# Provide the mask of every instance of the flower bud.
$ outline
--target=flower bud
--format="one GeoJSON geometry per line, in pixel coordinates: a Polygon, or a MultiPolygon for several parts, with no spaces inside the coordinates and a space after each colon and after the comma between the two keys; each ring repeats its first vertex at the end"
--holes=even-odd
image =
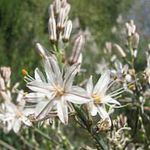
{"type": "Polygon", "coordinates": [[[68,0],[61,0],[61,6],[64,7],[68,4],[67,1],[68,0]]]}
{"type": "Polygon", "coordinates": [[[131,20],[125,24],[126,28],[127,36],[129,36],[129,37],[133,35],[135,32],[136,31],[136,27],[133,20],[131,20]]]}
{"type": "Polygon", "coordinates": [[[133,49],[137,49],[138,48],[140,36],[139,35],[136,31],[133,35],[132,40],[132,45],[133,49]]]}
{"type": "Polygon", "coordinates": [[[47,56],[46,55],[45,49],[43,47],[40,43],[36,43],[36,48],[38,53],[43,57],[47,56]]]}
{"type": "Polygon", "coordinates": [[[117,56],[118,55],[120,57],[126,57],[126,54],[122,48],[117,44],[113,44],[113,48],[115,51],[117,56]]]}
{"type": "Polygon", "coordinates": [[[84,37],[81,35],[75,40],[75,41],[73,49],[72,54],[70,58],[70,61],[68,61],[72,64],[76,63],[79,59],[79,57],[83,48],[85,41],[84,37]]]}
{"type": "Polygon", "coordinates": [[[63,29],[64,27],[65,22],[67,17],[68,17],[68,14],[70,10],[70,6],[68,3],[66,6],[60,9],[60,13],[59,13],[57,26],[59,29],[63,29]]]}
{"type": "Polygon", "coordinates": [[[110,42],[106,42],[105,45],[105,51],[106,49],[105,53],[107,54],[110,53],[108,54],[112,53],[112,43],[110,42]]]}
{"type": "Polygon", "coordinates": [[[54,18],[54,6],[51,4],[49,7],[48,11],[49,15],[49,17],[54,18]]]}
{"type": "Polygon", "coordinates": [[[132,78],[130,74],[128,74],[125,76],[125,80],[128,82],[131,82],[132,80],[132,78]]]}
{"type": "Polygon", "coordinates": [[[1,67],[0,69],[0,73],[3,78],[6,82],[10,81],[11,71],[10,67],[1,67]]]}
{"type": "Polygon", "coordinates": [[[72,21],[70,20],[68,21],[67,21],[66,25],[65,25],[63,37],[63,41],[66,42],[69,40],[72,29],[72,21]]]}
{"type": "Polygon", "coordinates": [[[5,89],[5,84],[4,80],[0,75],[0,91],[5,89]]]}
{"type": "Polygon", "coordinates": [[[147,50],[150,55],[150,44],[148,44],[148,49],[147,50]]]}
{"type": "Polygon", "coordinates": [[[59,14],[61,7],[61,1],[59,0],[55,0],[53,4],[54,6],[54,8],[55,14],[59,14]]]}
{"type": "Polygon", "coordinates": [[[48,28],[49,32],[49,37],[50,41],[54,42],[57,41],[56,27],[56,23],[55,19],[51,17],[52,18],[49,18],[48,28]]]}

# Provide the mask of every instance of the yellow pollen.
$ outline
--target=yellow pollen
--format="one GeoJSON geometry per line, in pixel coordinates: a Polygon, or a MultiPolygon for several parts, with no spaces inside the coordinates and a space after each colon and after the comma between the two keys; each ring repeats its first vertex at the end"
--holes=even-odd
{"type": "Polygon", "coordinates": [[[22,73],[24,76],[28,75],[28,73],[26,69],[22,69],[22,73]]]}
{"type": "Polygon", "coordinates": [[[99,95],[95,94],[93,94],[92,97],[94,100],[95,105],[96,104],[100,104],[101,102],[101,97],[99,95]]]}
{"type": "Polygon", "coordinates": [[[17,110],[16,111],[16,117],[19,118],[22,116],[21,112],[17,110]]]}
{"type": "Polygon", "coordinates": [[[61,96],[64,94],[64,89],[58,85],[56,88],[57,94],[56,92],[56,96],[60,97],[61,96]]]}

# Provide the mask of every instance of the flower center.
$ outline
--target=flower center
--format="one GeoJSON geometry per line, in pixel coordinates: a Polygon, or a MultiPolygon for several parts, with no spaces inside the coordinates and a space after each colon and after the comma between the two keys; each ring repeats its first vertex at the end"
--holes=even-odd
{"type": "Polygon", "coordinates": [[[60,97],[61,96],[64,94],[64,89],[58,85],[56,88],[56,96],[60,97]]]}
{"type": "Polygon", "coordinates": [[[16,118],[20,118],[22,115],[20,111],[18,110],[16,110],[16,118]]]}
{"type": "Polygon", "coordinates": [[[94,100],[95,105],[96,104],[100,104],[101,102],[101,97],[99,95],[95,94],[93,94],[92,97],[94,100]]]}

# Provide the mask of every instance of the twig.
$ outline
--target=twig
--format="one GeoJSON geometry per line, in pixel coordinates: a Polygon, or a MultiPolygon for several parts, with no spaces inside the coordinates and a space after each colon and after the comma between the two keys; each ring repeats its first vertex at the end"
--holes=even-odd
{"type": "Polygon", "coordinates": [[[11,150],[17,150],[17,149],[5,142],[1,140],[0,141],[0,145],[4,146],[6,149],[11,150]]]}

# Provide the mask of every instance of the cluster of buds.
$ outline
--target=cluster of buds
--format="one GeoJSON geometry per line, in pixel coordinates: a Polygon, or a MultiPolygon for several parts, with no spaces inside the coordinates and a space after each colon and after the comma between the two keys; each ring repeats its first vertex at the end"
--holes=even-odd
{"type": "Polygon", "coordinates": [[[127,125],[127,117],[121,114],[121,115],[118,116],[116,120],[113,121],[113,129],[110,136],[108,137],[112,147],[115,146],[116,149],[124,149],[127,143],[128,141],[129,143],[130,138],[128,137],[126,137],[126,131],[127,133],[130,129],[127,125]]]}
{"type": "MultiPolygon", "coordinates": [[[[56,54],[58,56],[55,56],[60,58],[57,58],[62,60],[60,61],[67,63],[68,65],[72,65],[76,63],[80,63],[81,65],[82,59],[82,52],[85,41],[85,39],[82,33],[78,35],[74,43],[73,49],[71,54],[69,58],[66,58],[64,50],[65,46],[61,43],[65,43],[68,42],[69,39],[71,34],[72,28],[72,21],[68,19],[69,12],[71,7],[69,3],[68,4],[66,0],[54,0],[52,4],[49,7],[49,19],[48,24],[49,38],[52,43],[53,45],[54,43],[53,50],[49,52],[49,51],[44,48],[40,43],[36,43],[36,47],[37,51],[43,58],[52,54],[56,54]]],[[[78,66],[79,70],[80,70],[80,65],[78,66]]]]}
{"type": "Polygon", "coordinates": [[[112,53],[121,58],[125,58],[126,57],[126,53],[125,52],[121,46],[115,43],[107,42],[106,41],[105,48],[105,53],[112,53]]]}
{"type": "Polygon", "coordinates": [[[130,54],[136,58],[137,56],[137,51],[139,43],[140,37],[136,30],[136,25],[135,25],[133,20],[131,20],[125,24],[126,26],[126,32],[127,36],[128,44],[131,49],[133,49],[132,54],[130,54]]]}
{"type": "Polygon", "coordinates": [[[49,34],[49,38],[51,42],[56,42],[60,40],[61,39],[65,42],[67,42],[69,40],[72,29],[72,21],[70,20],[68,20],[68,16],[70,9],[70,4],[68,4],[66,0],[55,0],[49,7],[49,19],[48,26],[49,34]]]}

